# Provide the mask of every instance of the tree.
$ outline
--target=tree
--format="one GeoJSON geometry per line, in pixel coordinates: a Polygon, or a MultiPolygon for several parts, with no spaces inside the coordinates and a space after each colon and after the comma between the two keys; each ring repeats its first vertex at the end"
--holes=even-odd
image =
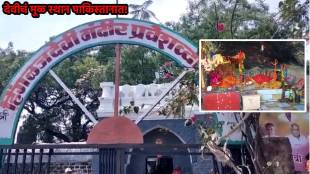
{"type": "Polygon", "coordinates": [[[209,39],[229,39],[233,38],[238,39],[270,38],[276,29],[276,24],[268,12],[268,7],[260,1],[254,3],[250,3],[246,0],[227,0],[211,1],[202,0],[198,1],[189,1],[189,11],[181,17],[179,22],[175,23],[170,23],[170,27],[186,36],[191,40],[198,44],[198,40],[202,38],[209,39]],[[222,24],[225,26],[223,31],[218,30],[217,25],[222,24]]]}
{"type": "MultiPolygon", "coordinates": [[[[148,49],[135,46],[126,46],[122,51],[122,57],[121,80],[121,84],[129,84],[133,85],[140,84],[147,84],[152,83],[155,78],[155,73],[159,66],[156,57],[154,60],[156,53],[148,49]]],[[[134,19],[144,20],[149,21],[153,18],[157,20],[160,23],[154,12],[148,9],[153,2],[152,0],[147,0],[140,5],[134,4],[130,4],[129,7],[133,10],[129,13],[132,14],[134,19]]]]}
{"type": "Polygon", "coordinates": [[[152,18],[156,19],[159,23],[159,19],[156,17],[155,13],[148,9],[149,7],[153,2],[153,0],[146,0],[143,4],[139,5],[135,4],[131,4],[130,3],[129,8],[132,8],[132,11],[129,13],[132,14],[134,19],[145,20],[149,21],[152,18]]]}
{"type": "Polygon", "coordinates": [[[302,1],[296,0],[283,0],[279,2],[279,7],[280,11],[275,15],[277,15],[278,27],[274,35],[275,36],[277,35],[282,38],[306,38],[309,34],[309,0],[302,1]]]}
{"type": "Polygon", "coordinates": [[[122,54],[122,58],[121,79],[121,84],[128,84],[132,85],[143,84],[148,84],[152,83],[155,78],[155,73],[158,69],[160,65],[159,65],[154,52],[149,50],[149,49],[138,46],[132,46],[128,47],[123,47],[122,54]]]}
{"type": "MultiPolygon", "coordinates": [[[[223,0],[213,1],[202,0],[198,1],[189,1],[189,12],[182,16],[179,22],[166,24],[171,28],[183,34],[198,45],[198,41],[203,38],[208,39],[217,39],[244,38],[248,39],[261,38],[288,38],[290,37],[301,38],[301,35],[296,33],[305,33],[309,32],[309,27],[305,23],[309,18],[300,16],[304,14],[308,14],[308,8],[309,1],[307,1],[302,5],[286,5],[291,7],[282,10],[282,20],[289,24],[288,21],[292,18],[295,20],[299,21],[299,28],[294,27],[299,31],[295,33],[286,31],[286,25],[281,25],[278,27],[279,21],[274,15],[268,12],[268,7],[260,0],[255,3],[250,3],[246,0],[223,0]],[[223,23],[225,27],[223,31],[219,31],[217,27],[219,23],[223,23]]],[[[246,139],[246,146],[253,164],[255,173],[273,173],[277,169],[268,168],[263,153],[263,149],[260,143],[262,142],[262,138],[259,132],[259,114],[252,114],[246,119],[241,121],[241,124],[245,124],[245,130],[242,132],[246,139]]],[[[177,116],[182,116],[184,106],[190,100],[189,96],[184,99],[182,95],[176,95],[161,112],[163,114],[171,114],[177,116]]],[[[210,139],[210,135],[214,133],[208,129],[202,128],[200,130],[203,135],[209,135],[201,139],[204,144],[214,140],[210,139]]],[[[282,4],[299,4],[291,0],[287,0],[282,4]]],[[[186,123],[192,122],[187,119],[186,123]]],[[[195,89],[191,91],[194,93],[195,89]]]]}
{"type": "MultiPolygon", "coordinates": [[[[54,142],[76,142],[87,139],[87,134],[88,130],[92,125],[91,121],[87,118],[82,110],[77,106],[63,89],[48,75],[35,89],[33,93],[31,94],[24,107],[27,112],[24,116],[26,121],[24,123],[18,136],[18,143],[31,143],[31,141],[39,141],[51,143],[54,142]]],[[[86,57],[74,58],[69,58],[53,69],[62,79],[73,92],[75,96],[79,99],[94,116],[96,116],[96,111],[99,105],[98,97],[100,96],[100,91],[99,82],[101,82],[104,77],[104,73],[102,72],[104,68],[94,57],[87,55],[86,57]]]]}
{"type": "Polygon", "coordinates": [[[9,80],[19,68],[23,65],[26,60],[26,56],[27,58],[30,54],[24,51],[14,51],[14,47],[12,42],[10,42],[7,47],[8,48],[2,49],[0,47],[0,67],[1,71],[0,76],[0,94],[1,94],[9,80]]]}
{"type": "MultiPolygon", "coordinates": [[[[19,132],[18,137],[18,143],[49,142],[47,143],[60,142],[77,142],[87,139],[87,132],[93,125],[78,106],[72,100],[68,95],[51,76],[47,75],[43,81],[41,81],[31,94],[24,107],[25,111],[23,117],[24,123],[19,132]]],[[[96,111],[99,106],[99,98],[101,94],[99,84],[103,81],[112,81],[114,74],[114,52],[113,45],[107,45],[99,47],[93,48],[79,53],[72,56],[62,62],[53,69],[56,73],[73,92],[76,97],[81,101],[92,114],[96,117],[96,111]]],[[[130,84],[134,85],[142,83],[145,84],[152,83],[155,77],[154,73],[163,62],[163,58],[157,53],[146,48],[142,48],[138,46],[123,46],[122,55],[122,71],[121,80],[122,84],[130,84]],[[139,73],[144,71],[146,73],[139,73]]]]}

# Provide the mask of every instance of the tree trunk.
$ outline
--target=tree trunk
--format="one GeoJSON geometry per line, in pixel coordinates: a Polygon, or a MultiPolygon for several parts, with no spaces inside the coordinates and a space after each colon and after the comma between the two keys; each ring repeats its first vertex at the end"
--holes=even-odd
{"type": "Polygon", "coordinates": [[[219,21],[218,16],[216,3],[214,3],[215,12],[216,20],[216,26],[217,40],[219,37],[218,24],[219,21]]]}
{"type": "Polygon", "coordinates": [[[238,1],[239,0],[236,0],[234,6],[232,13],[230,24],[230,27],[231,37],[233,40],[234,35],[233,37],[233,22],[236,9],[238,1]]]}

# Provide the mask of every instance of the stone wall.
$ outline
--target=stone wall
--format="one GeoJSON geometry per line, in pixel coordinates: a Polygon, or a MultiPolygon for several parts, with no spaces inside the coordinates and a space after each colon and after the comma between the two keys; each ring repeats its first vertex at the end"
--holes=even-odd
{"type": "MultiPolygon", "coordinates": [[[[77,163],[63,162],[61,163],[52,163],[50,164],[49,173],[52,174],[64,174],[66,169],[69,168],[71,169],[74,174],[90,174],[92,173],[91,162],[81,162],[77,163]]],[[[15,170],[15,165],[11,163],[9,167],[9,174],[22,173],[24,167],[24,173],[31,173],[31,165],[30,163],[26,163],[25,166],[21,165],[23,164],[18,164],[16,169],[15,170]]],[[[40,173],[47,173],[47,163],[42,163],[41,168],[41,172],[38,171],[40,171],[39,167],[40,168],[39,164],[35,163],[33,166],[33,173],[39,174],[40,173]]],[[[4,164],[0,170],[0,173],[5,173],[7,168],[7,164],[4,164]]]]}
{"type": "MultiPolygon", "coordinates": [[[[73,171],[73,174],[91,174],[95,170],[93,164],[93,155],[75,155],[74,153],[91,152],[96,152],[98,149],[54,149],[54,153],[72,153],[74,154],[68,155],[69,154],[63,155],[52,155],[50,159],[49,172],[51,174],[63,174],[68,167],[73,171]]],[[[19,156],[15,160],[16,155],[11,155],[10,159],[9,172],[10,174],[21,173],[24,169],[24,173],[31,173],[31,155],[26,155],[24,159],[22,151],[19,151],[19,156]],[[15,164],[16,161],[17,167],[15,164]],[[25,165],[22,164],[25,162],[25,165]]],[[[47,162],[48,164],[48,155],[45,155],[49,152],[48,149],[44,149],[44,155],[42,155],[42,159],[41,170],[39,164],[40,160],[39,149],[35,149],[35,154],[33,160],[33,173],[38,174],[47,173],[48,167],[47,162]]],[[[5,156],[3,159],[4,164],[2,165],[0,170],[0,174],[5,173],[7,168],[7,159],[5,156]]],[[[31,149],[28,149],[26,153],[31,154],[31,149]]],[[[10,153],[15,153],[14,148],[10,153]]]]}
{"type": "Polygon", "coordinates": [[[69,168],[73,171],[74,174],[91,174],[92,170],[91,166],[91,162],[83,162],[79,163],[58,163],[51,164],[50,168],[51,174],[56,174],[65,173],[65,171],[68,167],[69,168]]]}

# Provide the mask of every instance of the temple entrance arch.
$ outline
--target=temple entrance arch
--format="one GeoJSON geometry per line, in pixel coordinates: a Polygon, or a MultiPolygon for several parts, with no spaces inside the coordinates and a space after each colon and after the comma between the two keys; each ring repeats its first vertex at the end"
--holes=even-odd
{"type": "Polygon", "coordinates": [[[168,57],[177,62],[180,66],[190,68],[194,67],[198,61],[198,57],[197,48],[189,41],[178,34],[167,28],[157,24],[149,22],[137,20],[121,18],[116,18],[112,19],[105,19],[84,24],[71,29],[57,36],[34,53],[30,58],[19,70],[11,80],[1,95],[0,102],[0,144],[6,145],[13,144],[14,139],[19,118],[24,105],[28,98],[31,92],[38,83],[52,68],[65,59],[74,54],[84,49],[100,45],[118,43],[141,45],[150,48],[168,56],[168,57]]]}

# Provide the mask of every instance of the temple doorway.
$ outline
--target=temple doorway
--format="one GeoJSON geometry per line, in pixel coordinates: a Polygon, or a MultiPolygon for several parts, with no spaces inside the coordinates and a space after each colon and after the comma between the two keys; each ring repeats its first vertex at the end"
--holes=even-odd
{"type": "Polygon", "coordinates": [[[156,153],[162,146],[166,146],[180,144],[184,144],[179,136],[168,129],[159,127],[146,132],[144,135],[144,144],[159,144],[158,149],[154,149],[148,148],[138,149],[134,150],[132,154],[129,158],[130,158],[129,163],[127,166],[126,174],[167,174],[171,174],[174,168],[179,167],[181,168],[183,173],[188,173],[192,172],[192,168],[190,156],[187,149],[181,149],[165,147],[165,151],[161,153],[156,153]]]}

